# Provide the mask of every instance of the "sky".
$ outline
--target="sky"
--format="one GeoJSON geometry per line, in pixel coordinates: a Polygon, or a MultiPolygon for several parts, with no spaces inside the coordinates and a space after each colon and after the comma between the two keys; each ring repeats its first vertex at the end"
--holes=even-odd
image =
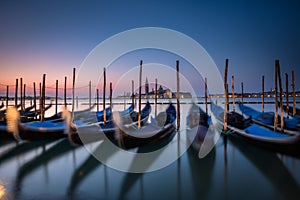
{"type": "MultiPolygon", "coordinates": [[[[229,58],[229,76],[235,75],[236,93],[241,91],[240,83],[244,82],[245,92],[259,92],[261,88],[261,77],[265,74],[265,89],[274,88],[274,63],[276,59],[280,60],[282,74],[287,73],[291,76],[291,71],[295,70],[296,80],[296,89],[299,90],[300,58],[300,5],[299,1],[262,0],[226,1],[213,0],[209,1],[197,1],[187,0],[183,1],[161,0],[145,1],[141,0],[113,1],[76,1],[54,0],[50,1],[28,0],[21,1],[7,0],[0,0],[0,96],[5,95],[6,84],[10,86],[10,93],[14,92],[15,79],[22,77],[30,92],[33,82],[40,83],[43,74],[47,74],[46,82],[50,92],[54,92],[55,80],[59,80],[59,88],[63,87],[64,76],[68,76],[68,87],[71,87],[72,68],[79,69],[85,59],[96,46],[111,36],[130,29],[146,27],[160,27],[174,30],[183,33],[198,42],[209,54],[217,66],[222,76],[224,73],[225,59],[229,58]]],[[[175,68],[175,60],[180,58],[185,65],[181,65],[181,71],[189,71],[193,67],[179,57],[169,56],[164,52],[146,51],[139,54],[129,54],[126,65],[123,57],[116,62],[120,68],[129,70],[139,64],[140,58],[146,63],[159,63],[175,68]]],[[[203,88],[203,81],[188,73],[186,78],[190,80],[197,93],[204,93],[198,88],[203,88]]],[[[117,82],[118,68],[108,72],[108,81],[117,82]]],[[[89,80],[87,76],[87,83],[77,87],[86,88],[89,80]]],[[[119,90],[126,90],[127,86],[119,90]]]]}

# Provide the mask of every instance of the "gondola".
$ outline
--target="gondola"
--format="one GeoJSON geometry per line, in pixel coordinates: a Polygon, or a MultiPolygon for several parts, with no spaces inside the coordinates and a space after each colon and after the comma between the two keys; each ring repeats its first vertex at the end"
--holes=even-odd
{"type": "MultiPolygon", "coordinates": [[[[242,113],[248,116],[251,116],[254,123],[256,123],[260,125],[263,125],[271,129],[274,129],[274,112],[260,112],[250,107],[243,104],[238,104],[238,106],[242,113]]],[[[296,131],[299,130],[299,119],[295,117],[288,117],[290,118],[284,117],[284,128],[289,130],[286,130],[286,132],[296,131]],[[292,131],[287,131],[290,130],[292,131]]],[[[280,124],[280,117],[278,117],[279,122],[280,124]]]]}
{"type": "MultiPolygon", "coordinates": [[[[118,127],[115,123],[116,117],[123,120],[123,123],[128,125],[133,126],[137,123],[137,112],[133,111],[135,105],[132,105],[126,109],[127,110],[110,113],[110,115],[105,123],[103,120],[103,112],[99,112],[95,119],[91,119],[90,121],[76,121],[73,125],[75,131],[72,131],[71,136],[71,141],[77,144],[87,143],[101,140],[105,137],[109,138],[111,140],[115,140],[115,133],[118,127]]],[[[142,108],[141,115],[142,123],[146,123],[151,112],[151,106],[148,101],[143,109],[142,108]]]]}
{"type": "MultiPolygon", "coordinates": [[[[35,111],[31,111],[34,107],[34,105],[31,106],[27,108],[22,112],[20,113],[21,117],[34,118],[36,116],[41,114],[41,110],[39,109],[35,111]]],[[[45,111],[49,110],[52,106],[52,102],[44,108],[44,112],[45,111]]]]}
{"type": "MultiPolygon", "coordinates": [[[[21,122],[29,122],[34,121],[36,120],[35,116],[37,116],[41,114],[41,111],[39,110],[35,111],[31,111],[35,106],[36,105],[32,105],[26,108],[22,111],[22,110],[19,111],[20,119],[21,122]]],[[[5,122],[6,122],[6,109],[2,111],[1,110],[0,117],[0,121],[5,122]]],[[[45,118],[45,120],[59,119],[59,116],[51,116],[49,119],[45,118]]],[[[52,106],[52,103],[50,103],[46,108],[45,106],[45,111],[49,110],[52,106]]]]}
{"type": "MultiPolygon", "coordinates": [[[[7,113],[7,126],[6,135],[9,134],[17,140],[40,140],[57,139],[67,137],[70,131],[70,127],[71,115],[66,109],[63,113],[62,116],[64,120],[60,122],[46,121],[35,121],[24,123],[20,122],[19,113],[14,107],[9,107],[7,113]]],[[[1,135],[5,135],[4,133],[1,135]]]]}
{"type": "MultiPolygon", "coordinates": [[[[252,123],[251,116],[247,119],[235,112],[231,113],[228,113],[228,127],[227,125],[228,131],[223,133],[235,136],[248,142],[270,150],[286,154],[289,154],[298,157],[300,156],[299,148],[300,148],[300,134],[286,134],[278,132],[273,131],[267,128],[254,123],[252,123]],[[236,125],[239,124],[239,126],[236,125]]],[[[224,109],[212,103],[211,105],[211,109],[213,117],[212,116],[212,121],[219,130],[222,131],[223,125],[224,109]]]]}
{"type": "MultiPolygon", "coordinates": [[[[20,122],[19,113],[14,107],[10,107],[7,116],[7,122],[0,122],[0,138],[3,140],[40,140],[57,139],[67,137],[72,128],[74,128],[70,122],[71,120],[71,115],[69,111],[64,111],[49,118],[47,118],[43,121],[20,122]]],[[[82,117],[88,115],[84,113],[91,113],[89,109],[81,111],[74,112],[74,118],[76,122],[80,124],[82,117]]],[[[91,115],[95,115],[95,113],[91,115]]]]}
{"type": "Polygon", "coordinates": [[[174,127],[176,116],[176,110],[173,104],[171,102],[165,112],[159,113],[155,119],[151,118],[151,122],[144,125],[139,128],[136,126],[126,126],[122,125],[122,120],[118,121],[117,122],[119,129],[116,135],[116,139],[117,143],[121,148],[128,149],[154,144],[153,145],[161,140],[163,140],[173,134],[175,130],[175,125],[174,127]]]}

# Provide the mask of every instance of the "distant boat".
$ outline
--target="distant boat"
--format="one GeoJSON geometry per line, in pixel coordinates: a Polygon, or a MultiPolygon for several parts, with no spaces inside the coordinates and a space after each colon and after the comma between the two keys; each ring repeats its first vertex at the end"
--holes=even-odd
{"type": "MultiPolygon", "coordinates": [[[[300,155],[299,149],[300,147],[300,134],[286,134],[278,132],[273,131],[265,127],[255,124],[251,123],[251,117],[247,119],[235,112],[235,117],[228,118],[228,130],[227,134],[238,137],[259,146],[273,150],[279,152],[288,154],[299,157],[300,155]],[[241,124],[238,127],[237,124],[241,124]]],[[[212,121],[220,131],[222,131],[224,122],[223,121],[224,113],[224,109],[212,103],[211,106],[212,115],[213,115],[212,121]]],[[[229,116],[233,113],[228,113],[229,116]]]]}
{"type": "MultiPolygon", "coordinates": [[[[239,108],[243,114],[248,115],[246,116],[251,116],[253,121],[254,122],[261,125],[265,125],[269,128],[274,129],[274,112],[260,112],[248,106],[242,104],[238,104],[239,108]]],[[[285,127],[283,128],[290,130],[299,130],[299,119],[296,117],[284,117],[284,121],[285,127]]],[[[280,117],[278,117],[279,122],[280,124],[280,117]]]]}

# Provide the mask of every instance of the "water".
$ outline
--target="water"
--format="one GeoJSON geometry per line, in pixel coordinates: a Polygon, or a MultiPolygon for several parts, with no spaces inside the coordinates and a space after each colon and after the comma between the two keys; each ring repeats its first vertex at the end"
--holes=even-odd
{"type": "MultiPolygon", "coordinates": [[[[182,126],[179,140],[176,135],[171,143],[173,153],[183,155],[169,166],[156,171],[147,173],[127,173],[118,171],[101,163],[89,154],[85,147],[70,145],[66,139],[48,143],[35,142],[18,144],[14,142],[10,143],[0,142],[0,199],[20,199],[24,200],[31,199],[299,199],[300,193],[300,160],[295,158],[267,151],[230,137],[226,139],[221,136],[214,148],[209,155],[202,159],[198,159],[198,153],[191,148],[184,152],[184,147],[186,143],[185,130],[184,126],[189,104],[181,104],[182,116],[182,126]]],[[[101,148],[102,143],[94,143],[88,146],[92,149],[101,148]]],[[[161,158],[158,156],[149,161],[148,168],[161,158]]],[[[158,112],[164,110],[166,104],[159,104],[158,112]]],[[[122,110],[124,105],[115,105],[114,109],[122,110]]],[[[267,104],[266,109],[273,109],[272,105],[267,104]]],[[[260,105],[250,105],[260,110],[260,105]]],[[[80,105],[79,109],[83,109],[87,105],[80,105]]],[[[115,159],[113,155],[108,159],[115,159]]],[[[54,108],[48,112],[54,112],[54,108]]]]}

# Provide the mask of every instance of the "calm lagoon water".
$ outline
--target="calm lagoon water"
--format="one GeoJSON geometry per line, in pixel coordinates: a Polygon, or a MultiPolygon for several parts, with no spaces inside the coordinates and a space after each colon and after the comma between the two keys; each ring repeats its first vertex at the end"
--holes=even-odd
{"type": "MultiPolygon", "coordinates": [[[[171,142],[173,153],[182,154],[180,158],[166,167],[156,171],[145,173],[130,173],[122,172],[107,166],[95,159],[84,146],[72,146],[66,139],[50,142],[27,142],[21,143],[0,141],[0,199],[18,199],[22,200],[37,199],[300,199],[300,159],[268,151],[229,137],[228,138],[220,137],[212,151],[203,159],[198,159],[198,152],[191,148],[185,151],[186,138],[185,121],[190,104],[181,104],[181,123],[180,138],[177,134],[171,142]]],[[[102,142],[89,144],[90,149],[105,150],[102,142]]],[[[149,167],[155,164],[160,159],[158,155],[148,162],[149,167]]],[[[166,108],[166,104],[158,104],[158,113],[166,108]]],[[[120,110],[124,109],[124,105],[116,105],[113,109],[120,110]]],[[[267,104],[265,110],[272,110],[275,105],[267,104]]],[[[255,108],[260,109],[261,104],[250,104],[255,108]]],[[[51,115],[54,111],[54,107],[47,113],[51,115]]],[[[80,105],[78,109],[84,109],[86,105],[80,105]]],[[[130,164],[134,165],[135,161],[133,159],[130,164]]],[[[151,113],[154,114],[154,106],[151,113]]],[[[115,159],[113,155],[109,159],[115,159]]]]}

